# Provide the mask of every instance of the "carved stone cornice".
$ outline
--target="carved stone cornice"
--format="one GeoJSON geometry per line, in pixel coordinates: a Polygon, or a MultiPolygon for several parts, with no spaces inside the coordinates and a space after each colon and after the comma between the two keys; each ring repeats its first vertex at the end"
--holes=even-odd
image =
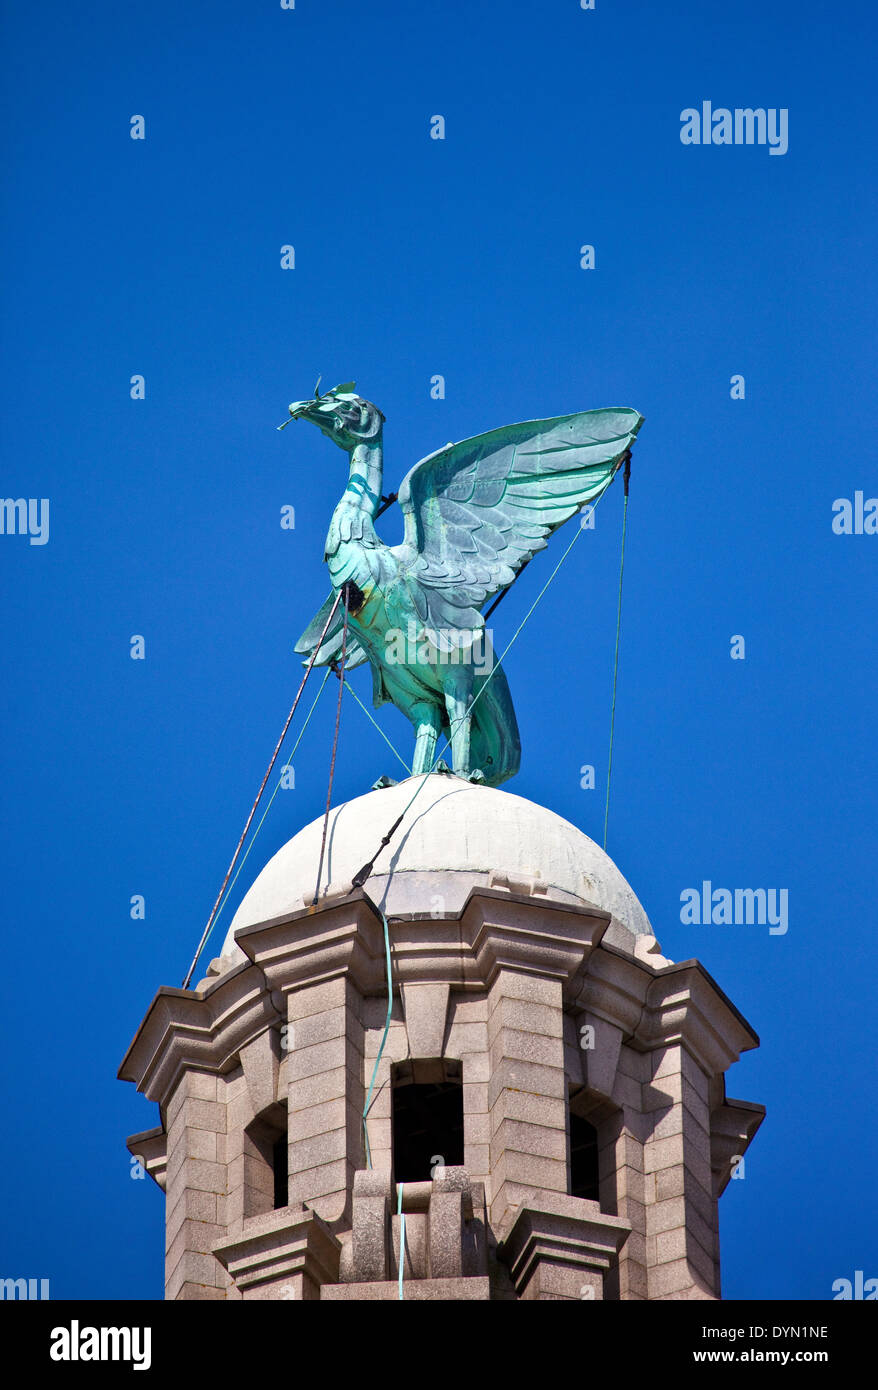
{"type": "Polygon", "coordinates": [[[507,1235],[498,1248],[498,1256],[509,1269],[519,1298],[542,1263],[554,1264],[604,1277],[631,1231],[631,1225],[621,1218],[603,1213],[596,1201],[543,1192],[520,1207],[507,1235]]]}
{"type": "Polygon", "coordinates": [[[158,991],[118,1071],[119,1079],[133,1081],[141,1092],[164,1107],[183,1073],[192,1068],[220,1075],[235,1065],[241,1047],[278,1022],[278,1013],[260,969],[243,963],[196,991],[163,986],[158,991]]]}
{"type": "Polygon", "coordinates": [[[610,946],[601,946],[589,959],[587,972],[579,982],[578,992],[569,999],[571,1010],[585,1010],[621,1029],[626,1038],[635,1034],[641,1019],[649,985],[656,973],[654,968],[610,946]]]}
{"type": "Polygon", "coordinates": [[[563,984],[568,993],[575,990],[580,976],[610,923],[610,915],[600,909],[562,904],[542,899],[526,898],[498,890],[478,889],[470,893],[461,918],[463,934],[473,952],[480,982],[486,989],[491,986],[498,972],[505,969],[556,980],[563,984]]]}
{"type": "Polygon", "coordinates": [[[324,1284],[337,1282],[341,1244],[316,1213],[310,1210],[295,1212],[286,1209],[246,1220],[243,1235],[231,1241],[218,1242],[212,1251],[235,1281],[236,1286],[243,1291],[267,1284],[278,1284],[301,1275],[318,1289],[324,1284]]]}
{"type": "Polygon", "coordinates": [[[714,1196],[719,1197],[731,1179],[734,1159],[744,1155],[766,1114],[765,1107],[760,1104],[728,1098],[721,1105],[712,1110],[710,1119],[711,1163],[714,1185],[714,1196]]]}
{"type": "Polygon", "coordinates": [[[742,1052],[759,1046],[758,1036],[699,962],[687,961],[665,967],[657,972],[649,987],[641,1020],[635,1033],[635,1044],[646,1050],[678,1043],[686,1046],[708,1076],[723,1073],[737,1060],[742,1052]]]}
{"type": "Polygon", "coordinates": [[[386,976],[382,921],[370,900],[361,891],[347,897],[244,928],[235,935],[237,944],[262,972],[269,988],[284,994],[307,985],[315,985],[347,974],[363,994],[377,992],[386,976]]]}
{"type": "Polygon", "coordinates": [[[151,1130],[134,1134],[127,1139],[126,1146],[133,1157],[142,1163],[145,1171],[164,1192],[166,1184],[167,1162],[167,1135],[162,1126],[151,1130]]]}
{"type": "MultiPolygon", "coordinates": [[[[422,915],[390,920],[394,986],[434,982],[460,990],[488,988],[501,969],[560,981],[566,1009],[583,1010],[622,1030],[625,1041],[641,1052],[678,1043],[686,1046],[708,1075],[724,1072],[743,1051],[758,1045],[757,1036],[704,969],[695,961],[657,966],[601,942],[611,918],[602,910],[489,888],[473,888],[460,916],[441,918],[422,915]]],[[[366,894],[359,892],[240,930],[236,940],[251,962],[234,967],[197,990],[160,988],[120,1068],[119,1078],[132,1081],[150,1098],[165,1103],[185,1068],[222,1073],[234,1066],[241,1049],[284,1016],[284,994],[346,975],[364,996],[387,991],[382,916],[366,894]]]]}

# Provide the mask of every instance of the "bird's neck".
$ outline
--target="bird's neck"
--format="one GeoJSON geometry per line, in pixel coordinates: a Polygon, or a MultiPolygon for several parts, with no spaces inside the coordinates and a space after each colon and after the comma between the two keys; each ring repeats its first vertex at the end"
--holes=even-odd
{"type": "Polygon", "coordinates": [[[360,585],[364,576],[359,576],[356,567],[362,561],[356,557],[381,546],[373,525],[373,520],[380,503],[383,471],[381,437],[377,440],[359,444],[351,451],[349,477],[346,489],[334,512],[327,537],[325,553],[335,582],[340,576],[344,579],[354,577],[360,585]]]}
{"type": "Polygon", "coordinates": [[[382,444],[379,436],[379,440],[357,444],[351,452],[350,459],[349,479],[340,506],[353,507],[373,520],[380,503],[383,475],[382,444]]]}

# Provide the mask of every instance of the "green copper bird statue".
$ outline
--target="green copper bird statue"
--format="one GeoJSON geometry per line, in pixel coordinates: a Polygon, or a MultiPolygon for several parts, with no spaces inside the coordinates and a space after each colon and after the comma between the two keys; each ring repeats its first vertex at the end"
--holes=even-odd
{"type": "Polygon", "coordinates": [[[418,462],[403,480],[397,497],[406,523],[402,544],[390,548],[378,537],[373,523],[382,503],[384,415],[347,383],[289,406],[290,418],[309,420],[349,456],[349,478],[330,524],[325,551],[333,592],[295,646],[318,666],[336,663],[342,649],[343,611],[340,605],[319,649],[314,653],[338,593],[345,593],[349,609],[346,667],[371,663],[375,707],[391,700],[415,726],[414,775],[432,770],[441,733],[449,739],[454,773],[495,787],[515,774],[520,764],[520,736],[505,673],[496,663],[481,608],[507,587],[553,532],[603,493],[628,455],[643,418],[630,408],[602,409],[510,425],[442,448],[418,462]]]}

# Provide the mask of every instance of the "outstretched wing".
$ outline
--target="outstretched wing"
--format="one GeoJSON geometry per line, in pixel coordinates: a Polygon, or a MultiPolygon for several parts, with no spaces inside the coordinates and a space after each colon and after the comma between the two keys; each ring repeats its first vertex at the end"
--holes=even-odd
{"type": "Polygon", "coordinates": [[[477,628],[483,623],[479,610],[486,600],[510,584],[519,570],[581,506],[604,492],[644,420],[633,408],[598,410],[512,425],[451,445],[418,462],[402,482],[397,496],[405,518],[405,540],[395,551],[402,577],[424,621],[434,628],[477,628]]]}
{"type": "MultiPolygon", "coordinates": [[[[336,595],[332,592],[296,644],[295,651],[305,655],[304,665],[314,652],[335,600],[336,595]]],[[[343,625],[343,610],[340,604],[325,638],[316,655],[314,665],[325,666],[340,658],[342,645],[343,625]]],[[[345,668],[351,669],[362,664],[369,658],[349,625],[348,631],[345,668]]]]}

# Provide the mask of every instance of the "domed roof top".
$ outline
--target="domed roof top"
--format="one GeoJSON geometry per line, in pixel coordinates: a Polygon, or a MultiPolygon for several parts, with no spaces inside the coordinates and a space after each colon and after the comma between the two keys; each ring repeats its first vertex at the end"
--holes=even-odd
{"type": "MultiPolygon", "coordinates": [[[[436,910],[438,916],[460,912],[473,886],[515,886],[531,878],[549,900],[594,905],[610,913],[613,920],[604,939],[625,949],[633,947],[632,937],[653,935],[649,921],[634,892],[608,855],[584,833],[550,810],[503,790],[476,785],[446,773],[408,779],[393,787],[369,792],[331,810],[320,892],[350,890],[351,878],[374,856],[376,866],[366,886],[371,897],[389,916],[436,910]],[[389,845],[376,854],[380,841],[411,801],[389,845]]],[[[264,867],[239,905],[221,952],[226,961],[244,959],[233,937],[239,929],[296,911],[313,901],[323,828],[322,815],[290,839],[264,867]]]]}

